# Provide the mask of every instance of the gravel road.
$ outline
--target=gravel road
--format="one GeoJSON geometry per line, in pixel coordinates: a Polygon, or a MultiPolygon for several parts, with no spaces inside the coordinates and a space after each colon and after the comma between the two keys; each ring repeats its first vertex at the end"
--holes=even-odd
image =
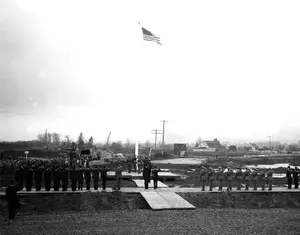
{"type": "Polygon", "coordinates": [[[1,231],[1,235],[10,234],[68,234],[72,235],[79,234],[144,234],[212,234],[266,234],[279,235],[300,234],[300,211],[295,209],[286,210],[282,209],[214,209],[178,210],[160,211],[144,210],[134,210],[104,211],[88,213],[83,211],[82,213],[66,212],[49,214],[25,215],[18,215],[16,219],[11,226],[10,231],[6,218],[0,217],[1,231]]]}

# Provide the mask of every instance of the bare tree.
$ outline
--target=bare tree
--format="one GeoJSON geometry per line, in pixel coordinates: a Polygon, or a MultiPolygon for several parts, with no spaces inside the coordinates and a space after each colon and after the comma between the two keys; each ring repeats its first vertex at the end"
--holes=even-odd
{"type": "Polygon", "coordinates": [[[60,144],[61,140],[60,139],[60,135],[57,133],[52,133],[53,145],[54,147],[58,147],[60,144]]]}

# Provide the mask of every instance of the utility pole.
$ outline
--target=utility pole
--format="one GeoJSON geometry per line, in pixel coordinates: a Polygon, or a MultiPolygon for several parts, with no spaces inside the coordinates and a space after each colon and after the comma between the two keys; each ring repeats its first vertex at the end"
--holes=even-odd
{"type": "Polygon", "coordinates": [[[165,122],[169,122],[165,120],[160,121],[163,122],[163,130],[162,143],[163,147],[164,145],[164,141],[165,127],[165,122]]]}
{"type": "Polygon", "coordinates": [[[153,131],[152,134],[155,134],[155,148],[156,150],[157,140],[157,135],[162,133],[159,132],[161,131],[156,129],[155,130],[151,130],[153,131]]]}
{"type": "Polygon", "coordinates": [[[271,136],[267,136],[269,137],[269,147],[270,153],[272,153],[271,150],[271,136]]]}
{"type": "Polygon", "coordinates": [[[47,128],[46,131],[45,135],[46,143],[46,149],[48,149],[48,143],[47,138],[48,140],[47,128]]]}

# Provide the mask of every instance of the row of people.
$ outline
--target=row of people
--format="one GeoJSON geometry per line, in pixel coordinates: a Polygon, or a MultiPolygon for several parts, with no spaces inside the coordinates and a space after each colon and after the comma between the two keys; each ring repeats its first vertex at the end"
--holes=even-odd
{"type": "Polygon", "coordinates": [[[44,181],[45,189],[46,191],[50,191],[53,182],[54,191],[58,191],[61,185],[63,191],[67,191],[69,184],[69,179],[71,182],[71,187],[72,191],[76,191],[76,187],[78,190],[82,190],[84,181],[85,179],[86,189],[90,191],[91,183],[91,179],[93,179],[94,187],[95,190],[98,190],[100,177],[101,175],[102,185],[102,189],[105,190],[106,188],[107,177],[107,173],[110,169],[106,166],[101,168],[91,168],[87,167],[85,168],[81,167],[67,168],[52,168],[48,167],[28,168],[22,166],[16,170],[15,175],[15,180],[18,184],[20,191],[25,187],[27,191],[31,191],[33,184],[33,180],[35,181],[36,191],[41,191],[42,182],[44,181]]]}
{"type": "MultiPolygon", "coordinates": [[[[230,168],[225,169],[220,166],[216,172],[213,168],[206,169],[205,167],[202,167],[200,174],[200,178],[203,192],[207,183],[209,185],[209,189],[211,192],[215,181],[218,181],[219,191],[222,191],[226,182],[227,190],[232,190],[232,182],[234,179],[237,185],[237,190],[241,190],[241,185],[243,181],[245,184],[245,190],[249,190],[251,182],[253,186],[253,190],[257,190],[259,184],[264,191],[267,183],[270,191],[271,189],[272,191],[273,175],[274,171],[271,169],[268,170],[264,169],[259,170],[255,169],[251,172],[248,168],[244,173],[240,168],[235,172],[230,168]]],[[[299,188],[298,187],[298,177],[299,171],[296,166],[294,170],[288,167],[286,175],[288,182],[288,189],[291,189],[292,181],[292,177],[294,180],[295,189],[299,188]]]]}

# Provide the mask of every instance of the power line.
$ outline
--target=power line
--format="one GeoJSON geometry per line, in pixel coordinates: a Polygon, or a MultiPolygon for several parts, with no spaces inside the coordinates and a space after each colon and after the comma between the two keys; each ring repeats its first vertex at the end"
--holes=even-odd
{"type": "Polygon", "coordinates": [[[151,130],[153,131],[152,134],[155,134],[155,148],[156,150],[157,140],[157,135],[162,133],[159,132],[162,130],[153,129],[155,130],[151,130]]]}

